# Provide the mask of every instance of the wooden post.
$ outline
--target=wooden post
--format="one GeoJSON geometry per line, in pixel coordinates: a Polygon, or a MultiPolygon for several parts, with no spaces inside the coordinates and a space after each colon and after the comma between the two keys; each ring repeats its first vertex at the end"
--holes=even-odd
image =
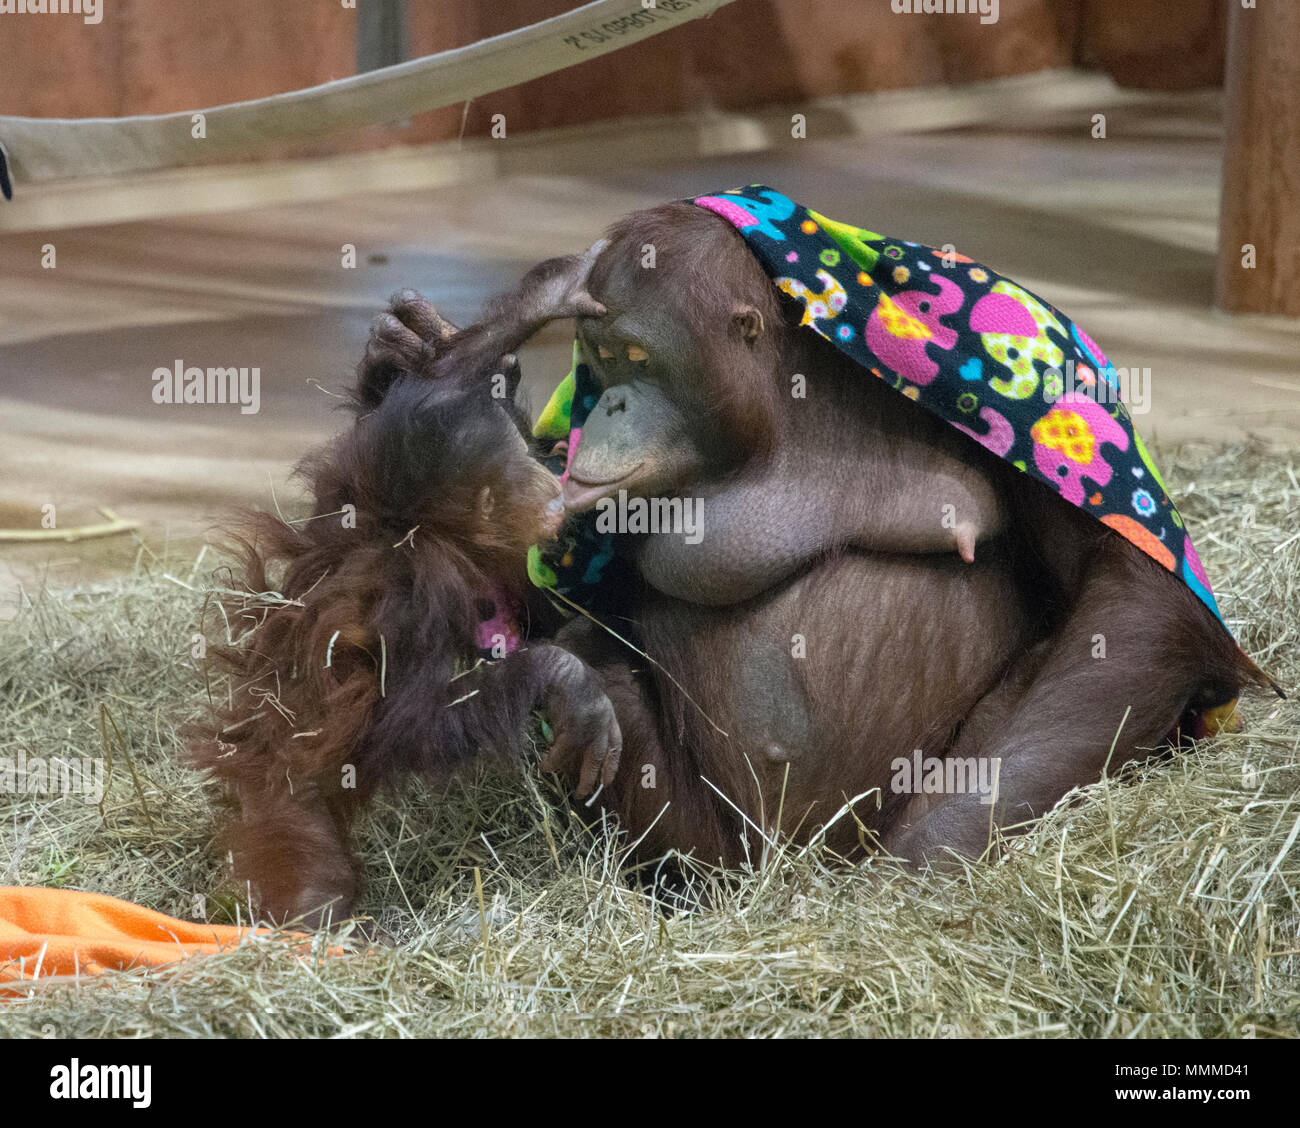
{"type": "Polygon", "coordinates": [[[1229,34],[1225,87],[1225,136],[1218,254],[1214,301],[1221,310],[1237,313],[1269,313],[1300,316],[1300,4],[1293,0],[1229,0],[1229,34]],[[1251,254],[1247,246],[1254,248],[1253,268],[1242,261],[1251,254]]]}
{"type": "Polygon", "coordinates": [[[357,14],[356,69],[358,74],[404,61],[407,53],[407,25],[405,0],[359,0],[357,14]]]}

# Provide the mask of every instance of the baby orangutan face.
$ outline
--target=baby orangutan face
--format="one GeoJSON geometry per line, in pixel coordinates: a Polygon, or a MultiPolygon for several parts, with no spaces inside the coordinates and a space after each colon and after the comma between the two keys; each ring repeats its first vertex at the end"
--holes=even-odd
{"type": "Polygon", "coordinates": [[[530,546],[554,540],[565,517],[565,510],[558,478],[532,456],[522,436],[511,424],[504,438],[505,447],[492,480],[481,487],[478,499],[478,519],[479,535],[484,545],[498,546],[518,560],[524,560],[530,546]]]}
{"type": "Polygon", "coordinates": [[[316,485],[324,506],[353,504],[378,543],[440,544],[494,581],[511,582],[523,576],[529,547],[555,538],[564,515],[560,483],[531,453],[519,425],[485,381],[402,377],[390,384],[381,403],[333,448],[316,485]]]}

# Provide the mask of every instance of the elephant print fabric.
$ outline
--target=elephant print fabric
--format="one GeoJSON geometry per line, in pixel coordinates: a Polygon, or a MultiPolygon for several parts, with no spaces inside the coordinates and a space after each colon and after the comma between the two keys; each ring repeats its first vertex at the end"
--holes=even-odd
{"type": "MultiPolygon", "coordinates": [[[[1186,583],[1222,623],[1222,619],[1197,553],[1119,394],[1114,370],[1094,340],[1046,301],[968,257],[834,221],[763,185],[695,197],[689,202],[718,214],[737,229],[776,287],[804,304],[802,322],[870,373],[1113,529],[1186,583]]],[[[596,596],[612,553],[602,539],[580,529],[553,568],[534,559],[534,581],[596,596]]],[[[578,363],[539,422],[539,433],[579,428],[599,393],[578,363]]]]}
{"type": "Polygon", "coordinates": [[[1198,556],[1121,399],[1113,370],[1096,342],[1043,299],[967,257],[827,219],[767,187],[753,186],[695,198],[692,203],[716,212],[735,226],[777,287],[806,303],[804,322],[865,369],[1108,525],[1180,578],[1222,620],[1198,556]]]}

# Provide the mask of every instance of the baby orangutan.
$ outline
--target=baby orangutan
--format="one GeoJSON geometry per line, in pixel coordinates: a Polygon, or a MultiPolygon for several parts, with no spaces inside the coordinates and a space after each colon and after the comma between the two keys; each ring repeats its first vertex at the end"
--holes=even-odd
{"type": "MultiPolygon", "coordinates": [[[[239,810],[223,836],[238,879],[250,885],[257,905],[274,921],[304,920],[309,926],[351,915],[360,884],[357,864],[347,844],[351,819],[378,787],[417,771],[440,783],[482,751],[508,758],[519,752],[529,713],[541,705],[556,735],[543,766],[577,780],[582,794],[613,780],[621,746],[619,726],[597,675],[578,658],[552,643],[521,643],[528,546],[553,537],[563,516],[559,483],[532,455],[513,414],[493,393],[484,371],[470,367],[429,377],[408,368],[401,344],[414,338],[397,317],[381,317],[358,378],[356,424],[298,466],[314,497],[312,517],[291,523],[265,513],[252,515],[241,536],[243,597],[222,598],[234,645],[217,648],[217,660],[230,677],[229,705],[191,742],[190,759],[222,783],[239,810]]],[[[426,340],[455,341],[452,326],[420,325],[426,340]]]]}

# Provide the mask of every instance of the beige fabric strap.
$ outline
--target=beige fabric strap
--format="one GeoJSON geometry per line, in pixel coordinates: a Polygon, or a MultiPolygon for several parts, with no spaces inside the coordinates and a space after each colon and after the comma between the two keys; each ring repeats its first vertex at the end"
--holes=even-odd
{"type": "Polygon", "coordinates": [[[297,91],[195,111],[118,118],[50,119],[0,116],[0,142],[7,152],[16,191],[26,184],[62,179],[109,176],[250,156],[276,142],[397,120],[417,113],[468,100],[554,72],[635,43],[695,19],[704,17],[733,0],[658,0],[644,8],[641,0],[596,0],[567,13],[471,45],[297,91]],[[206,138],[194,138],[194,113],[203,113],[206,138]]]}

